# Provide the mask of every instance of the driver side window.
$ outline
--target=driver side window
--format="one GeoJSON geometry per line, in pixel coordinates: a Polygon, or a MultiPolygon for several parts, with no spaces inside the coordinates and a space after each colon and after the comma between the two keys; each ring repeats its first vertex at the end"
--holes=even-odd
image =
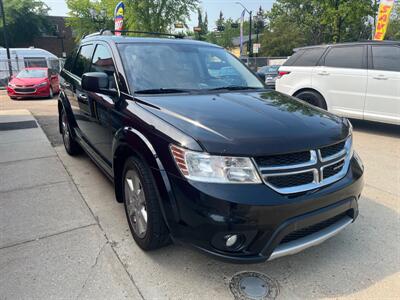
{"type": "Polygon", "coordinates": [[[110,52],[107,48],[106,46],[99,44],[96,48],[95,53],[94,53],[91,65],[91,72],[102,72],[107,74],[109,79],[109,88],[112,89],[116,89],[116,84],[114,74],[116,69],[110,52]]]}

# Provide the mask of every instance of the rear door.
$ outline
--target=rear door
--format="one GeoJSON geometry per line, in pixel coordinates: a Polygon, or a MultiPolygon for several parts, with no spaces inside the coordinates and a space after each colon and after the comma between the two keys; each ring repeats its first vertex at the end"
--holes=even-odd
{"type": "Polygon", "coordinates": [[[312,77],[313,71],[326,49],[325,47],[316,47],[314,48],[308,48],[299,50],[288,59],[279,69],[280,73],[285,75],[278,77],[276,80],[277,91],[292,95],[297,91],[302,88],[307,87],[311,87],[312,77]]]}
{"type": "MultiPolygon", "coordinates": [[[[110,96],[100,93],[87,92],[88,100],[93,110],[91,117],[91,124],[85,129],[87,130],[86,134],[92,147],[111,168],[112,162],[112,145],[114,133],[113,127],[111,125],[111,117],[117,97],[110,96]]],[[[116,71],[114,60],[109,47],[106,43],[99,43],[96,47],[91,63],[90,72],[102,72],[107,74],[109,79],[109,89],[117,91],[118,89],[115,75],[116,71]]]]}
{"type": "Polygon", "coordinates": [[[364,114],[364,118],[369,120],[389,123],[400,124],[400,46],[392,45],[372,45],[369,49],[370,54],[369,57],[368,84],[365,107],[364,114]]]}
{"type": "Polygon", "coordinates": [[[367,46],[363,45],[350,45],[348,46],[334,46],[329,49],[321,61],[321,66],[314,69],[312,81],[312,86],[323,93],[328,106],[328,110],[343,116],[363,119],[363,114],[367,85],[367,46]]]}

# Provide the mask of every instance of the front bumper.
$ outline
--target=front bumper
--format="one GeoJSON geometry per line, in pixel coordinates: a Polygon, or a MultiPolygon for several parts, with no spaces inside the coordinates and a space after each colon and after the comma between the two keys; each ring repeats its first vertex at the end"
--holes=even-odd
{"type": "Polygon", "coordinates": [[[236,262],[251,263],[261,262],[287,255],[293,254],[320,243],[339,232],[355,220],[358,214],[358,201],[363,185],[363,169],[353,157],[346,177],[330,185],[316,190],[294,195],[282,195],[274,191],[265,185],[227,185],[190,182],[170,175],[170,180],[177,204],[178,213],[180,220],[169,225],[173,239],[192,246],[216,257],[236,262]],[[241,235],[245,239],[240,246],[234,249],[229,249],[225,246],[224,239],[231,234],[241,235]]]}
{"type": "Polygon", "coordinates": [[[43,97],[48,97],[50,94],[50,88],[49,86],[46,86],[42,87],[34,87],[33,86],[32,91],[26,92],[19,92],[14,89],[10,87],[7,87],[7,92],[9,97],[20,98],[29,98],[38,97],[36,98],[43,97]]]}

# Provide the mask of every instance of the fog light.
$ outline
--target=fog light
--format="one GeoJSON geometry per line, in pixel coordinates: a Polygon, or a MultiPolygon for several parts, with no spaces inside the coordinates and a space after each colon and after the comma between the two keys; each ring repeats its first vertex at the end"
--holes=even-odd
{"type": "Polygon", "coordinates": [[[234,246],[237,242],[238,240],[238,236],[236,235],[227,235],[226,237],[225,235],[226,243],[226,247],[230,248],[234,246]]]}

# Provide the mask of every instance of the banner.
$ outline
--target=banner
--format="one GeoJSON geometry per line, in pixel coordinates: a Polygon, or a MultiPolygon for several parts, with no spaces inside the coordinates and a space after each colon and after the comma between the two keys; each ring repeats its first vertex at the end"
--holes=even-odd
{"type": "Polygon", "coordinates": [[[384,40],[385,35],[386,33],[390,18],[391,13],[394,6],[394,0],[381,0],[379,7],[379,12],[376,27],[374,38],[374,40],[378,40],[380,41],[384,40]]]}
{"type": "Polygon", "coordinates": [[[240,57],[242,57],[243,53],[243,36],[244,32],[243,28],[244,24],[244,19],[246,11],[244,10],[243,10],[240,21],[240,57]]]}
{"type": "MultiPolygon", "coordinates": [[[[123,30],[124,12],[125,6],[124,8],[124,4],[122,1],[117,4],[114,12],[115,30],[123,30]]],[[[115,35],[120,36],[121,34],[121,32],[115,32],[115,35]]]]}

